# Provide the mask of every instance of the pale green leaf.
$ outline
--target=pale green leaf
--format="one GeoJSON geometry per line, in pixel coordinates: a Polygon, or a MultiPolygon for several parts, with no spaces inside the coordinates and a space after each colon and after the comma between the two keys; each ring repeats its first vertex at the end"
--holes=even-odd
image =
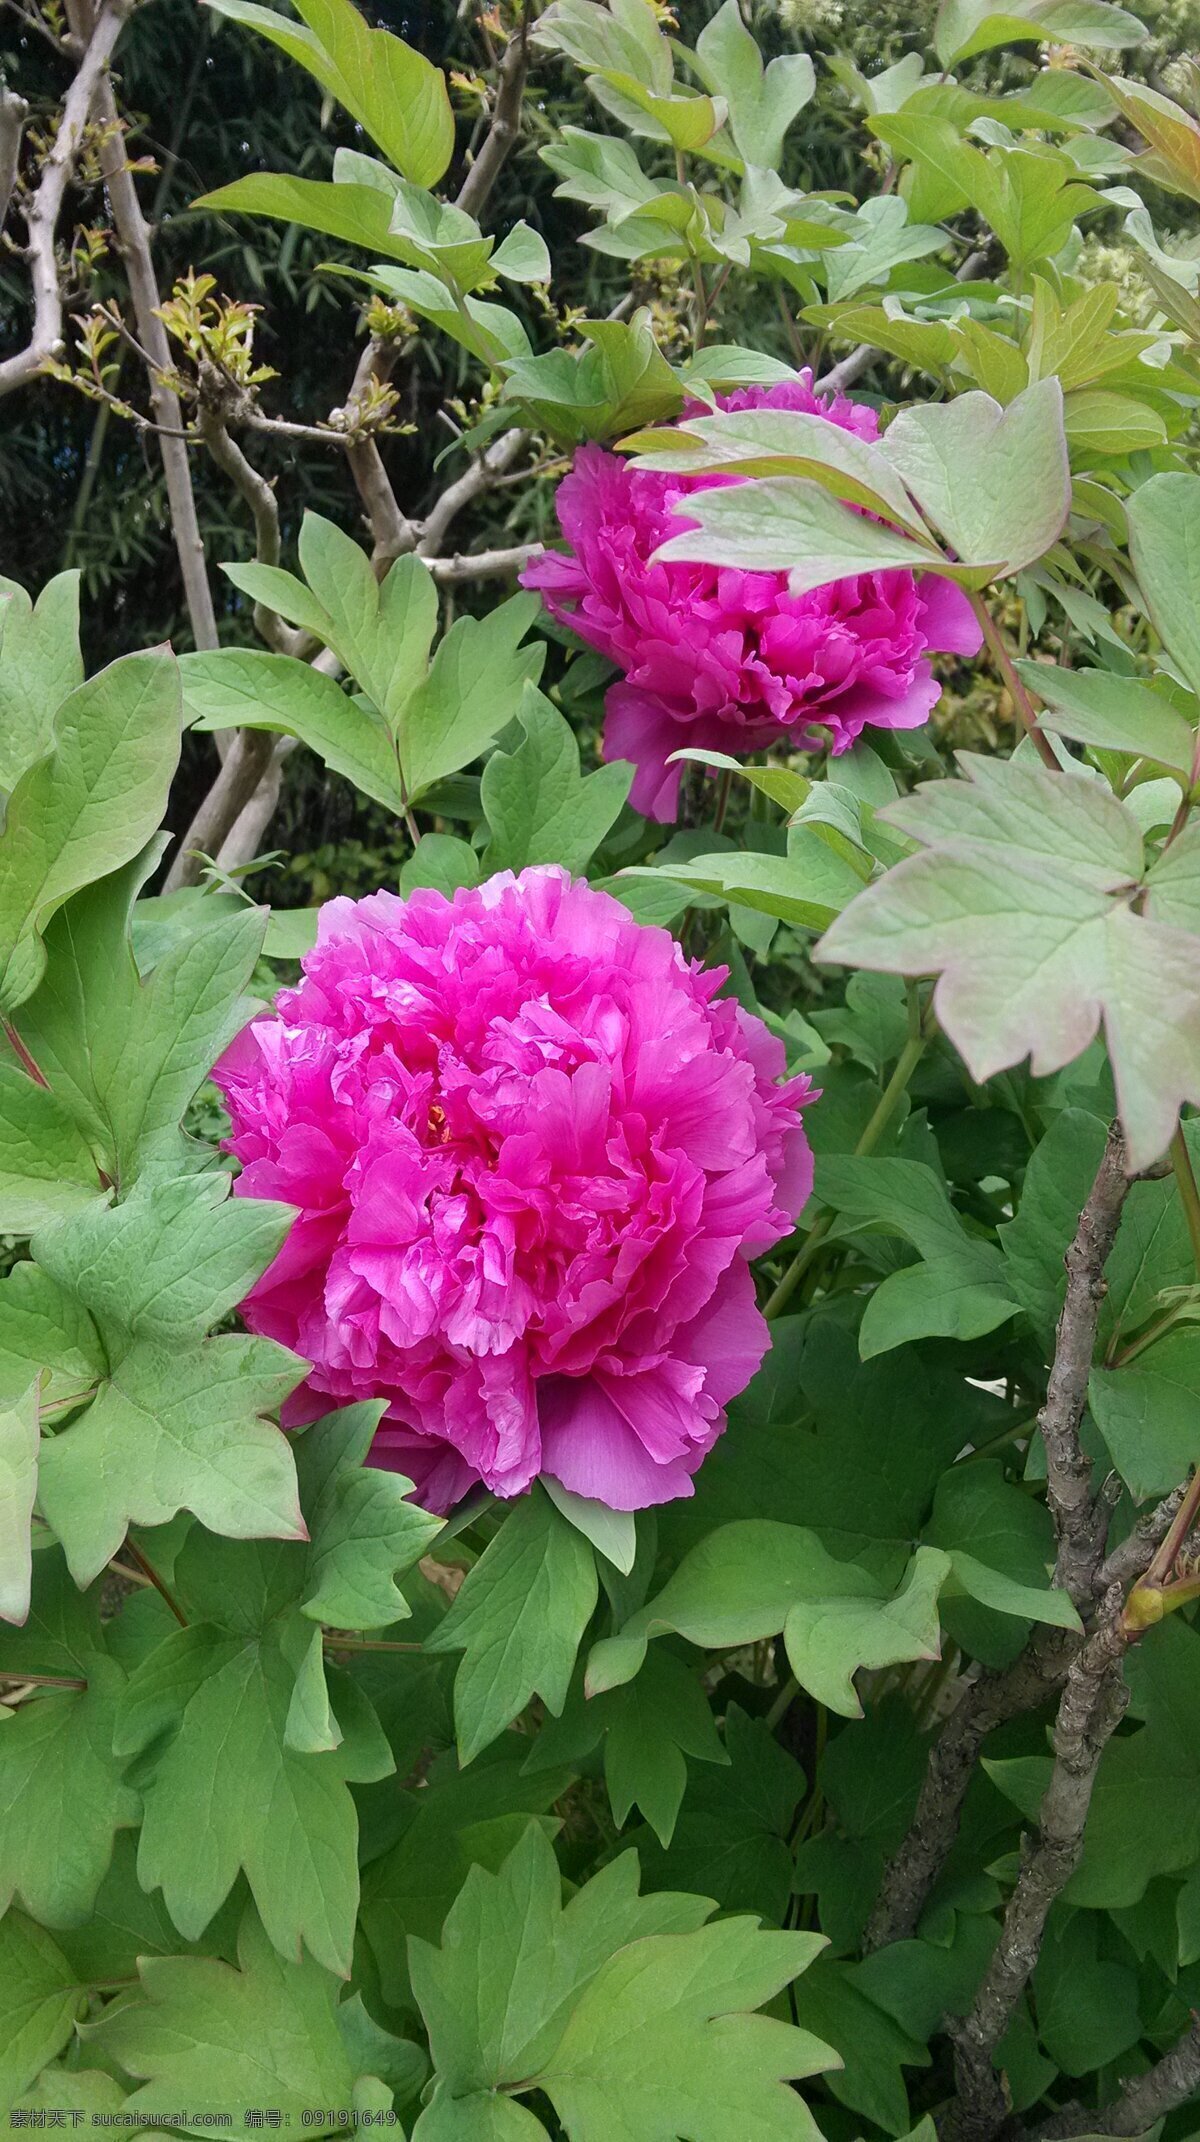
{"type": "Polygon", "coordinates": [[[1067,669],[1057,664],[1025,660],[1016,664],[1023,679],[1044,704],[1043,726],[1090,746],[1144,757],[1189,776],[1195,742],[1190,723],[1163,694],[1136,680],[1095,669],[1067,669]]]}
{"type": "Polygon", "coordinates": [[[1200,476],[1181,472],[1156,475],[1136,490],[1126,503],[1130,534],[1130,553],[1153,623],[1192,689],[1200,693],[1200,476]]]}
{"type": "Polygon", "coordinates": [[[990,577],[1013,572],[1043,555],[1060,535],[1070,509],[1070,478],[1063,426],[1062,391],[1056,379],[1046,379],[1026,389],[1004,410],[987,395],[971,391],[946,404],[915,404],[901,411],[887,432],[883,446],[891,464],[961,562],[990,577]]]}
{"type": "Polygon", "coordinates": [[[926,846],[861,893],[824,936],[819,957],[886,972],[939,975],[933,1003],[941,1024],[980,1083],[1029,1055],[1035,1076],[1057,1072],[1083,1051],[1104,1024],[1132,1166],[1139,1170],[1157,1158],[1170,1139],[1182,1100],[1200,1100],[1200,943],[1187,932],[1145,918],[1131,904],[1142,870],[1137,822],[1097,780],[1015,763],[964,759],[968,780],[929,785],[883,814],[926,846]]]}
{"type": "Polygon", "coordinates": [[[941,554],[839,503],[821,483],[802,477],[773,477],[690,493],[677,509],[697,525],[668,540],[655,555],[670,560],[691,560],[757,571],[790,573],[792,593],[802,594],[853,575],[900,567],[915,571],[943,569],[941,554]]]}

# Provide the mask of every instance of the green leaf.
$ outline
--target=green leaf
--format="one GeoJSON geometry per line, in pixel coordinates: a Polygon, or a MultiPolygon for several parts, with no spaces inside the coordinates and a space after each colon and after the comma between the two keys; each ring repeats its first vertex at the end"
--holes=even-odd
{"type": "Polygon", "coordinates": [[[556,1508],[615,1568],[626,1576],[632,1570],[637,1550],[636,1512],[615,1510],[595,1499],[579,1495],[565,1488],[550,1475],[542,1475],[542,1484],[556,1508]]]}
{"type": "Polygon", "coordinates": [[[30,1603],[31,1565],[30,1531],[36,1491],[39,1436],[39,1379],[35,1379],[19,1397],[0,1396],[0,1619],[20,1624],[26,1620],[30,1603]]]}
{"type": "Polygon", "coordinates": [[[19,583],[0,577],[0,789],[11,791],[25,771],[51,746],[55,714],[63,699],[83,682],[84,671],[79,649],[79,572],[71,571],[57,575],[44,586],[34,604],[19,583]]]}
{"type": "Polygon", "coordinates": [[[861,234],[828,255],[826,277],[829,300],[836,303],[873,286],[886,285],[893,268],[945,248],[945,233],[936,225],[923,224],[912,219],[906,202],[894,194],[866,200],[858,211],[858,229],[861,234]]]}
{"type": "Polygon", "coordinates": [[[793,593],[802,594],[854,575],[901,567],[916,571],[941,569],[943,562],[936,551],[840,504],[823,485],[806,478],[782,476],[744,481],[734,486],[690,493],[680,506],[697,525],[666,541],[656,555],[669,560],[692,560],[765,572],[789,571],[793,593]]]}
{"type": "Polygon", "coordinates": [[[1148,35],[1143,24],[1131,13],[1104,0],[1013,0],[996,7],[991,0],[944,0],[937,17],[935,43],[939,60],[946,69],[965,59],[1008,42],[1058,42],[1106,48],[1138,44],[1148,35]]]}
{"type": "Polygon", "coordinates": [[[175,1565],[174,1584],[190,1622],[167,1638],[133,1671],[122,1703],[115,1744],[127,1755],[150,1750],[137,1869],[143,1888],[161,1887],[166,1907],[186,1939],[198,1939],[244,1870],[268,1935],[283,1955],[296,1955],[302,1939],[315,1959],[344,1977],[349,1971],[357,1903],[357,1820],[347,1781],[370,1781],[390,1774],[393,1762],[371,1708],[350,1682],[334,1676],[327,1692],[322,1684],[319,1634],[294,1613],[309,1581],[302,1547],[239,1545],[192,1533],[175,1565]]]}
{"type": "Polygon", "coordinates": [[[648,313],[640,311],[628,322],[587,321],[579,324],[593,347],[576,356],[561,348],[538,357],[520,358],[507,364],[504,399],[521,402],[535,423],[564,445],[573,446],[585,440],[613,438],[642,426],[678,415],[684,400],[683,388],[652,337],[648,313]]]}
{"type": "Polygon", "coordinates": [[[548,283],[551,273],[551,259],[544,238],[522,219],[513,224],[491,257],[490,266],[493,271],[520,283],[548,283]]]}
{"type": "Polygon", "coordinates": [[[1024,681],[1044,703],[1041,725],[1095,748],[1133,754],[1189,776],[1195,741],[1189,722],[1162,693],[1132,679],[1096,669],[1068,670],[1056,665],[1024,659],[1016,665],[1024,681]]]}
{"type": "Polygon", "coordinates": [[[436,1942],[447,1913],[473,1866],[497,1870],[524,1834],[531,1816],[541,1816],[546,1827],[557,1827],[544,1814],[569,1786],[571,1771],[560,1768],[526,1776],[521,1765],[530,1743],[513,1737],[485,1751],[468,1772],[456,1768],[452,1754],[436,1761],[421,1791],[394,1793],[394,1812],[399,1824],[398,1840],[364,1872],[361,1920],[378,1963],[383,1994],[391,2004],[411,2004],[405,1936],[436,1942]]]}
{"type": "Polygon", "coordinates": [[[0,2115],[7,2113],[38,2073],[71,2037],[74,2021],[83,1999],[72,1970],[49,1934],[17,1912],[10,1911],[0,1921],[0,2115]]]}
{"type": "Polygon", "coordinates": [[[195,1151],[180,1134],[180,1118],[211,1065],[258,1007],[246,993],[262,944],[266,918],[261,910],[237,902],[228,910],[212,907],[204,928],[180,936],[143,979],[135,963],[131,940],[132,905],[156,852],[154,846],[130,865],[75,895],[55,916],[45,934],[46,971],[36,992],[21,1007],[13,1023],[50,1087],[54,1102],[73,1122],[113,1185],[124,1193],[146,1170],[180,1174],[195,1151]]]}
{"type": "Polygon", "coordinates": [[[724,1766],[729,1761],[718,1737],[706,1694],[695,1674],[673,1653],[655,1646],[635,1679],[623,1686],[588,1698],[578,1681],[559,1720],[543,1727],[525,1766],[534,1773],[563,1760],[575,1763],[603,1744],[606,1783],[615,1822],[622,1829],[636,1804],[664,1847],[670,1843],[687,1780],[687,1757],[724,1766]]]}
{"type": "Polygon", "coordinates": [[[949,1558],[934,1549],[918,1549],[898,1594],[890,1599],[884,1586],[860,1564],[834,1561],[813,1532],[767,1520],[750,1520],[719,1526],[688,1553],[657,1596],[626,1622],[618,1634],[594,1645],[588,1662],[587,1687],[592,1694],[628,1682],[640,1670],[650,1637],[670,1630],[705,1648],[725,1650],[782,1632],[792,1671],[816,1699],[845,1716],[862,1715],[851,1677],[859,1667],[939,1655],[936,1597],[949,1572],[949,1558]]]}
{"type": "Polygon", "coordinates": [[[1125,1368],[1093,1368],[1089,1384],[1089,1405],[1117,1469],[1136,1499],[1169,1493],[1200,1459],[1200,1429],[1197,1424],[1197,1393],[1200,1389],[1200,1328],[1184,1324],[1163,1336],[1125,1368]]]}
{"type": "Polygon", "coordinates": [[[1090,777],[962,756],[966,780],[929,784],[881,814],[923,846],[858,896],[822,938],[818,957],[887,972],[940,975],[933,1002],[941,1024],[980,1083],[1029,1056],[1036,1077],[1058,1071],[1089,1045],[1103,1019],[1133,1169],[1147,1167],[1168,1144],[1183,1099],[1200,1099],[1200,943],[1189,934],[1137,914],[1131,900],[1144,869],[1138,823],[1107,789],[1090,777]]]}
{"type": "Polygon", "coordinates": [[[429,1650],[465,1652],[455,1680],[454,1707],[461,1761],[466,1765],[503,1731],[537,1693],[556,1716],[565,1702],[578,1647],[596,1602],[598,1585],[592,1546],[561,1515],[545,1493],[535,1490],[517,1504],[458,1592],[448,1615],[427,1643],[429,1650]]]}
{"type": "Polygon", "coordinates": [[[627,797],[633,770],[623,762],[602,767],[581,777],[579,746],[569,725],[540,691],[528,686],[519,715],[524,740],[510,752],[496,751],[487,762],[482,779],[482,800],[491,835],[481,864],[484,876],[503,869],[519,871],[532,864],[556,863],[579,876],[613,825],[627,797]]]}
{"type": "Polygon", "coordinates": [[[616,882],[671,883],[724,899],[809,929],[822,929],[862,890],[862,873],[810,828],[794,829],[786,858],[747,850],[697,856],[686,863],[624,869],[616,882]]]}
{"type": "Polygon", "coordinates": [[[114,1761],[110,1746],[125,1676],[98,1652],[86,1658],[88,1685],[84,1692],[54,1691],[19,1706],[0,1726],[0,1898],[7,1904],[15,1894],[40,1921],[55,1926],[77,1925],[87,1917],[109,1864],[116,1829],[138,1821],[140,1797],[123,1781],[124,1761],[114,1761]]]}
{"type": "Polygon", "coordinates": [[[311,1959],[288,1959],[276,1952],[252,1908],[246,1910],[239,1937],[237,1969],[214,1958],[147,1957],[140,1960],[140,1989],[113,2002],[85,2034],[98,2051],[140,2081],[125,2107],[152,2122],[180,2108],[195,2108],[196,2119],[183,2123],[186,2131],[206,2131],[211,2124],[199,2115],[214,2112],[233,2117],[225,2132],[250,2133],[246,2105],[278,2108],[287,2119],[320,2134],[347,2124],[355,2076],[345,2038],[338,2026],[339,1980],[311,1959]]]}
{"type": "Polygon", "coordinates": [[[1070,478],[1063,426],[1062,391],[1056,379],[1045,379],[1024,390],[1005,410],[985,394],[970,392],[944,404],[915,404],[900,412],[885,436],[888,460],[961,562],[990,577],[1012,573],[1044,554],[1059,537],[1070,509],[1070,478]]]}
{"type": "Polygon", "coordinates": [[[394,1579],[415,1566],[441,1529],[441,1520],[426,1514],[408,1500],[413,1485],[401,1474],[368,1466],[365,1461],[384,1405],[379,1401],[349,1407],[320,1419],[296,1441],[297,1469],[310,1538],[302,1613],[313,1620],[347,1630],[372,1630],[407,1616],[410,1611],[394,1579]]]}
{"type": "Polygon", "coordinates": [[[461,616],[439,644],[426,677],[415,687],[404,709],[400,731],[401,758],[410,800],[417,800],[438,781],[470,764],[515,716],[523,703],[525,683],[537,681],[544,658],[544,645],[519,646],[539,611],[539,598],[531,593],[510,597],[482,619],[461,616]]]}
{"type": "Polygon", "coordinates": [[[684,2131],[697,2142],[725,2142],[733,2131],[745,2142],[813,2142],[817,2123],[789,2081],[825,2070],[837,2061],[829,2046],[802,2029],[744,2012],[771,1998],[808,1966],[822,1936],[762,1931],[750,1919],[729,1919],[687,1934],[652,1936],[620,1950],[603,1965],[575,2005],[562,2037],[537,2079],[576,2142],[657,2142],[684,2131]]]}
{"type": "Polygon", "coordinates": [[[362,792],[395,813],[403,811],[405,801],[395,743],[381,717],[349,696],[334,679],[297,658],[253,650],[231,648],[183,656],[180,661],[186,715],[197,729],[212,731],[247,726],[299,737],[332,771],[344,775],[362,792]]]}
{"type": "MultiPolygon", "coordinates": [[[[750,1718],[736,1703],[729,1703],[725,1718],[726,1766],[709,1763],[689,1771],[686,1790],[667,1850],[658,1849],[651,1836],[637,1840],[645,1877],[655,1885],[710,1892],[725,1911],[749,1910],[774,1923],[783,1924],[792,1890],[792,1852],[788,1841],[805,1782],[802,1769],[773,1736],[762,1718],[750,1718]]],[[[656,1654],[652,1653],[629,1691],[637,1692],[656,1654]]],[[[595,1705],[607,1704],[611,1697],[592,1698],[595,1705]]]]}
{"type": "Polygon", "coordinates": [[[45,968],[42,934],[51,917],[72,892],[137,855],[162,817],[179,750],[180,694],[175,661],[164,649],[123,658],[68,695],[57,712],[54,747],[21,777],[10,798],[0,849],[4,890],[0,900],[0,1003],[9,1010],[30,995],[45,968]]]}
{"type": "Polygon", "coordinates": [[[40,1490],[41,1507],[64,1545],[76,1581],[89,1583],[119,1547],[129,1521],[159,1525],[184,1507],[214,1529],[242,1537],[302,1534],[293,1459],[284,1435],[264,1418],[299,1381],[304,1365],[275,1342],[232,1334],[205,1339],[207,1328],[241,1300],[281,1242],[290,1218],[288,1209],[253,1200],[227,1202],[228,1177],[169,1183],[113,1208],[41,1231],[33,1251],[44,1273],[92,1318],[106,1353],[107,1378],[86,1410],[42,1447],[40,1490]]]}
{"type": "MultiPolygon", "coordinates": [[[[703,1929],[712,1901],[668,1892],[638,1898],[636,1857],[627,1853],[590,1880],[563,1909],[556,1856],[538,1829],[531,1826],[495,1876],[473,1868],[446,1921],[441,1949],[411,1942],[413,1982],[429,2033],[442,2094],[469,2102],[505,2086],[546,2090],[572,2136],[651,2142],[684,2130],[701,2142],[729,2131],[709,2124],[714,2103],[724,2119],[739,2091],[739,2132],[748,2142],[815,2132],[800,2099],[775,2087],[784,2076],[817,2072],[828,2049],[783,2025],[752,2023],[740,2012],[767,1999],[809,1962],[821,1937],[762,1933],[746,1918],[703,1929]]],[[[476,2131],[431,2121],[425,2131],[434,2135],[476,2131]]]]}
{"type": "Polygon", "coordinates": [[[22,1070],[0,1060],[0,1232],[27,1237],[43,1224],[94,1208],[104,1197],[96,1161],[82,1131],[53,1093],[22,1070]]]}
{"type": "Polygon", "coordinates": [[[321,633],[393,728],[404,705],[424,673],[437,623],[437,592],[431,575],[423,560],[409,554],[396,560],[380,583],[364,550],[332,522],[310,511],[304,515],[298,545],[302,570],[329,623],[321,633]]]}
{"type": "Polygon", "coordinates": [[[1141,1729],[1113,1737],[1103,1754],[1085,1830],[1083,1859],[1066,1892],[1066,1900],[1086,1908],[1115,1909],[1137,1903],[1155,1875],[1182,1872],[1192,1866],[1200,1852],[1200,1636],[1174,1614],[1131,1654],[1125,1671],[1131,1688],[1130,1717],[1144,1722],[1141,1729]]]}
{"type": "Polygon", "coordinates": [[[644,432],[622,442],[624,449],[638,451],[638,466],[670,474],[737,473],[743,476],[791,476],[814,480],[845,501],[891,519],[919,536],[921,531],[906,492],[880,446],[834,426],[821,416],[781,409],[761,408],[693,416],[669,430],[644,432]]]}
{"type": "Polygon", "coordinates": [[[707,23],[698,37],[695,57],[702,79],[710,90],[721,95],[728,105],[730,130],[744,162],[770,171],[779,168],[785,136],[797,115],[813,97],[816,71],[807,53],[780,53],[765,69],[757,41],[745,26],[736,0],[723,0],[723,5],[707,23]]]}
{"type": "Polygon", "coordinates": [[[302,178],[283,173],[253,172],[197,199],[195,208],[221,214],[260,216],[318,232],[378,255],[401,261],[410,257],[411,247],[391,234],[391,199],[375,186],[302,178]]]}
{"type": "Polygon", "coordinates": [[[1058,2067],[1067,2074],[1080,2077],[1126,2054],[1142,2035],[1137,1974],[1130,1967],[1102,1956],[1098,1950],[1101,1922],[1095,1913],[1052,1913],[1034,1975],[1039,2038],[1058,2067]]]}
{"type": "Polygon", "coordinates": [[[1166,423],[1156,410],[1131,395],[1102,389],[1089,389],[1069,393],[1064,403],[1064,428],[1069,445],[1078,452],[1115,456],[1150,450],[1167,442],[1166,423]]]}
{"type": "Polygon", "coordinates": [[[889,1273],[869,1298],[860,1329],[860,1355],[865,1360],[921,1337],[940,1336],[965,1340],[986,1334],[1008,1319],[1019,1307],[1007,1290],[1001,1255],[994,1245],[969,1235],[951,1206],[947,1192],[933,1170],[915,1162],[831,1154],[818,1162],[816,1193],[845,1218],[857,1219],[901,1235],[918,1250],[923,1261],[889,1273]]]}
{"type": "Polygon", "coordinates": [[[1067,1593],[1049,1587],[1048,1573],[1054,1562],[1053,1530],[1046,1508],[1006,1481],[1001,1464],[989,1462],[950,1469],[939,1484],[932,1517],[925,1530],[925,1541],[948,1552],[957,1584],[971,1598],[998,1613],[1077,1630],[1082,1626],[1067,1593]]]}
{"type": "Polygon", "coordinates": [[[217,13],[259,31],[301,64],[361,125],[403,175],[419,185],[433,185],[443,176],[454,152],[454,122],[444,77],[427,59],[385,29],[370,29],[350,0],[296,0],[304,28],[270,8],[252,4],[254,0],[212,0],[217,13]]]}
{"type": "Polygon", "coordinates": [[[1136,490],[1126,504],[1130,533],[1130,553],[1153,623],[1193,691],[1200,692],[1200,533],[1197,528],[1197,511],[1200,504],[1200,476],[1172,473],[1155,476],[1136,490]]]}
{"type": "Polygon", "coordinates": [[[410,1963],[415,1994],[426,2023],[434,2065],[444,2088],[460,2096],[533,2076],[556,2045],[575,2003],[613,1952],[645,1937],[687,1933],[699,1927],[714,1909],[709,1898],[662,1893],[639,1897],[637,1855],[625,1853],[582,1886],[564,1910],[561,1897],[562,1880],[552,1846],[536,1823],[531,1823],[496,1873],[473,1867],[445,1920],[440,1949],[411,1938],[410,1963]]]}

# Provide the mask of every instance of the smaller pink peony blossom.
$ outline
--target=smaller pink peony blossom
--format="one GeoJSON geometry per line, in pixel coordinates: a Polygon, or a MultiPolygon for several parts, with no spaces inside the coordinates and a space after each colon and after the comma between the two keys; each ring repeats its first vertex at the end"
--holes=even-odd
{"type": "Polygon", "coordinates": [[[434,890],[329,902],[299,987],[279,993],[278,1016],[252,1022],[214,1071],[231,1113],[238,1195],[279,1199],[299,1209],[285,1245],[242,1306],[248,1327],[285,1343],[312,1363],[290,1419],[312,1418],[333,1402],[387,1398],[371,1460],[411,1475],[426,1506],[445,1510],[480,1479],[501,1496],[519,1495],[539,1473],[624,1511],[692,1493],[692,1476],[725,1425],[725,1405],[752,1377],[770,1343],[747,1261],[783,1239],[811,1189],[812,1163],[799,1112],[812,1093],[807,1078],[784,1079],[784,1051],[759,1020],[716,993],[725,972],[690,963],[666,930],[639,925],[617,901],[554,868],[534,868],[446,897],[434,890]]]}
{"type": "MultiPolygon", "coordinates": [[[[607,692],[604,756],[631,760],[637,768],[630,799],[643,814],[665,822],[676,814],[681,767],[666,762],[683,747],[742,754],[781,742],[793,749],[815,744],[814,723],[832,730],[834,753],[847,751],[866,727],[911,728],[924,724],[941,691],[927,658],[932,650],[973,656],[982,644],[979,625],[963,592],[942,578],[896,570],[858,575],[802,595],[790,594],[787,575],[655,559],[659,546],[692,524],[671,509],[680,497],[729,477],[681,477],[641,470],[601,447],[579,449],[571,472],[559,485],[556,504],[567,551],[544,553],[524,569],[523,583],[540,591],[549,611],[624,672],[607,692]]],[[[718,398],[722,409],[769,407],[815,413],[869,441],[879,433],[875,411],[842,396],[822,401],[807,369],[791,381],[718,398]]]]}

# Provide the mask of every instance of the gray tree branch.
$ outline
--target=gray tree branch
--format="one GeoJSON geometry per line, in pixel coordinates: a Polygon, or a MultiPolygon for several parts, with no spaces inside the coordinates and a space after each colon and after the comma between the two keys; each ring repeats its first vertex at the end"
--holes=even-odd
{"type": "Polygon", "coordinates": [[[194,497],[187,445],[177,434],[185,428],[178,398],[164,377],[172,365],[167,332],[159,315],[161,300],[152,259],[150,229],[143,214],[129,165],[111,83],[106,77],[97,94],[95,110],[107,131],[100,156],[119,248],[123,258],[141,345],[146,355],[150,397],[157,426],[173,532],[194,643],[198,649],[214,649],[220,642],[194,497]]]}
{"type": "Polygon", "coordinates": [[[1163,2117],[1200,2094],[1200,2014],[1193,2012],[1191,2025],[1173,2048],[1148,2070],[1129,2079],[1111,2105],[1096,2113],[1078,2105],[1069,2106],[1036,2129],[1036,2142],[1062,2142],[1086,2134],[1128,2138],[1142,2136],[1163,2117]]]}
{"type": "Polygon", "coordinates": [[[500,65],[495,102],[487,135],[460,188],[455,205],[467,213],[478,218],[518,137],[523,94],[528,65],[529,22],[527,12],[523,11],[521,21],[511,37],[500,65]]]}
{"type": "Polygon", "coordinates": [[[943,2142],[992,2142],[1008,2118],[1010,2104],[994,2057],[1040,1954],[1048,1914],[1079,1863],[1091,1797],[1102,1754],[1125,1711],[1130,1696],[1122,1673],[1128,1640],[1122,1628],[1123,1594],[1115,1586],[1105,1601],[1097,1628],[1076,1654],[1068,1672],[1053,1733],[1055,1759],[1033,1839],[1026,1839],[1020,1872],[1004,1915],[1000,1937],[968,2015],[946,2024],[954,2046],[956,2097],[939,2131],[943,2142]]]}
{"type": "Polygon", "coordinates": [[[73,175],[95,99],[130,7],[130,0],[101,0],[91,33],[62,106],[54,142],[44,162],[36,189],[24,210],[27,235],[25,254],[29,269],[34,307],[33,329],[28,344],[0,362],[0,396],[26,384],[62,347],[63,303],[56,254],[56,234],[66,191],[73,175]]]}
{"type": "Polygon", "coordinates": [[[1105,1291],[1104,1269],[1115,1239],[1130,1182],[1126,1171],[1124,1143],[1117,1125],[1111,1126],[1102,1160],[1066,1256],[1067,1289],[1058,1325],[1046,1400],[1038,1418],[1046,1452],[1048,1500],[1059,1540],[1054,1583],[1066,1591],[1079,1609],[1093,1606],[1111,1512],[1106,1500],[1092,1495],[1092,1465],[1081,1444],[1080,1432],[1094,1352],[1099,1314],[1105,1291]]]}
{"type": "Polygon", "coordinates": [[[25,121],[28,113],[28,104],[17,93],[0,84],[0,226],[4,224],[15,184],[25,121]]]}

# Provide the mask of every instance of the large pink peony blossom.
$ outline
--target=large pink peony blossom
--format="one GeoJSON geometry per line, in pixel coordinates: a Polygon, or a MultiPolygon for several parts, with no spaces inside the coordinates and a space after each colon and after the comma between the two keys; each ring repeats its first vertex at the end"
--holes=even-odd
{"type": "MultiPolygon", "coordinates": [[[[788,576],[653,559],[658,547],[693,523],[671,511],[680,496],[730,477],[685,478],[636,469],[613,453],[592,445],[581,449],[557,493],[557,513],[569,550],[545,553],[524,569],[524,585],[540,590],[550,613],[616,664],[625,676],[607,692],[604,755],[633,761],[637,770],[630,799],[642,813],[665,822],[675,816],[681,767],[666,764],[670,754],[687,747],[743,754],[780,741],[794,749],[812,743],[811,724],[831,728],[835,754],[849,749],[865,727],[910,728],[923,724],[941,692],[927,658],[930,650],[973,655],[981,644],[980,628],[963,593],[944,579],[897,570],[855,576],[801,596],[788,593],[788,576]]],[[[775,407],[815,413],[867,440],[879,432],[874,410],[843,397],[822,401],[807,370],[791,381],[721,397],[721,408],[775,407]]]]}
{"type": "Polygon", "coordinates": [[[724,1406],[751,1378],[769,1344],[747,1261],[785,1237],[811,1186],[811,1158],[798,1113],[811,1092],[805,1077],[782,1083],[784,1052],[759,1021],[716,992],[723,974],[689,963],[666,930],[638,925],[617,901],[556,869],[538,867],[445,897],[434,890],[330,902],[299,987],[279,994],[279,1016],[252,1022],[215,1070],[232,1116],[239,1194],[280,1199],[300,1209],[285,1246],[242,1306],[249,1327],[291,1346],[313,1364],[293,1420],[357,1398],[388,1398],[372,1459],[411,1474],[426,1505],[444,1510],[480,1479],[503,1497],[521,1493],[543,1471],[576,1492],[626,1510],[692,1493],[691,1477],[724,1427],[724,1406]]]}

